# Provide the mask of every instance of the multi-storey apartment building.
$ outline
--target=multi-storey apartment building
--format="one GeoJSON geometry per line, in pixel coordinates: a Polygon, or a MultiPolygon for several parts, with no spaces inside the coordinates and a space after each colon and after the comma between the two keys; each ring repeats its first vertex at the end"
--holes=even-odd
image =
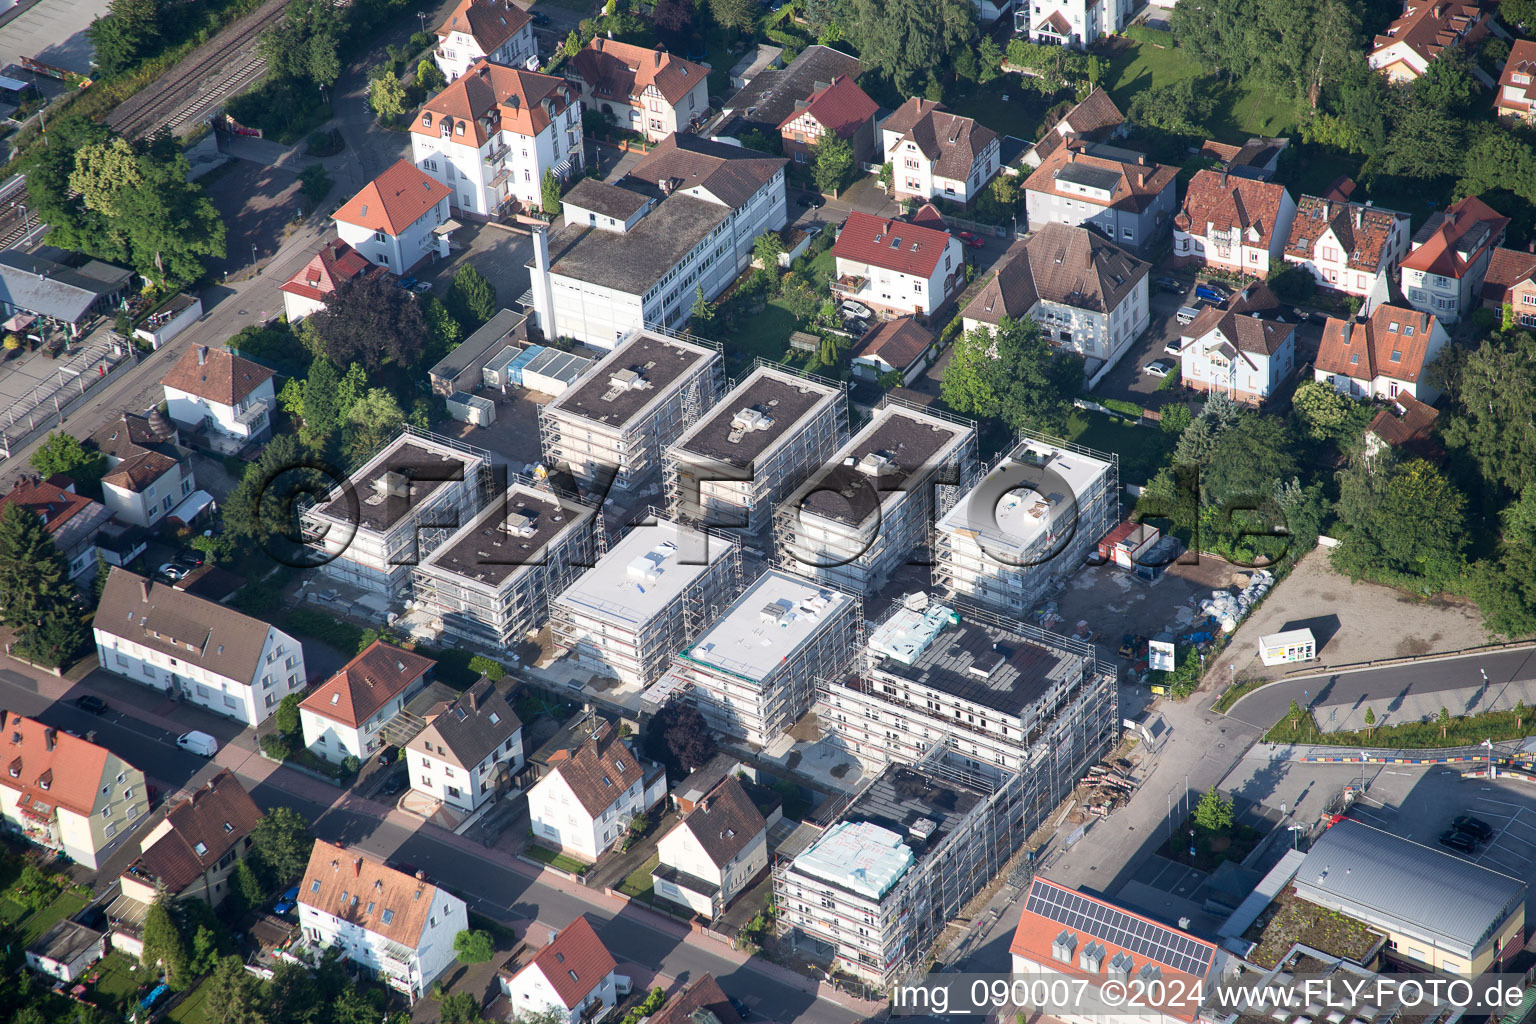
{"type": "Polygon", "coordinates": [[[833,248],[835,276],[831,289],[835,297],[865,304],[884,316],[929,315],[957,296],[965,288],[965,264],[962,244],[946,230],[873,216],[857,210],[850,212],[840,230],[833,248]]]}
{"type": "Polygon", "coordinates": [[[305,745],[316,756],[334,763],[342,763],[350,756],[364,761],[387,744],[379,733],[426,684],[436,661],[419,654],[382,641],[374,641],[304,699],[299,708],[301,727],[305,745]]]}
{"type": "Polygon", "coordinates": [[[460,77],[473,65],[481,60],[510,67],[522,67],[538,57],[531,18],[526,11],[508,0],[460,0],[435,32],[438,42],[432,57],[450,83],[460,77]]]}
{"type": "Polygon", "coordinates": [[[417,607],[440,621],[442,631],[457,639],[492,650],[508,647],[547,622],[549,597],[562,590],[595,559],[593,510],[575,501],[518,482],[413,569],[413,591],[417,607]]]}
{"type": "Polygon", "coordinates": [[[673,518],[760,537],[768,528],[775,504],[829,458],[848,436],[846,401],[842,384],[761,364],[729,392],[706,418],[699,420],[666,450],[664,470],[669,513],[673,518]]]}
{"type": "Polygon", "coordinates": [[[255,727],[272,715],[285,695],[302,689],[308,684],[301,642],[270,625],[220,604],[153,581],[116,567],[108,577],[98,605],[93,631],[100,665],[104,670],[255,727]]]}
{"type": "Polygon", "coordinates": [[[481,61],[426,102],[411,127],[412,163],[451,190],[450,205],[462,215],[485,218],[496,215],[509,203],[542,208],[541,184],[546,171],[564,179],[582,171],[581,106],[573,87],[561,78],[481,61]]]}
{"type": "Polygon", "coordinates": [[[1018,6],[1014,13],[1016,34],[1027,35],[1031,42],[1070,46],[1081,49],[1105,36],[1119,33],[1130,20],[1138,6],[1132,0],[1018,0],[1018,6]]]}
{"type": "Polygon", "coordinates": [[[1401,290],[1408,303],[1416,309],[1432,313],[1443,323],[1452,324],[1478,307],[1485,275],[1495,249],[1502,244],[1509,221],[1476,197],[1470,196],[1433,215],[1412,237],[1411,250],[1401,263],[1401,290]]]}
{"type": "Polygon", "coordinates": [[[638,495],[647,486],[660,488],[664,450],[716,403],[724,388],[723,360],[717,346],[670,336],[654,330],[636,330],[558,397],[539,409],[543,456],[551,465],[568,468],[583,486],[597,488],[606,498],[609,488],[638,495]]]}
{"type": "Polygon", "coordinates": [[[569,63],[565,73],[580,89],[584,105],[616,120],[619,126],[645,135],[647,141],[656,142],[675,132],[685,131],[708,111],[708,68],[658,49],[653,49],[596,36],[569,63]]]}
{"type": "Polygon", "coordinates": [[[1314,362],[1314,379],[1328,384],[1344,395],[1390,400],[1404,393],[1423,402],[1432,403],[1440,392],[1422,375],[1450,340],[1448,333],[1432,314],[1390,305],[1379,305],[1367,320],[1351,321],[1327,318],[1314,362]]]}
{"type": "Polygon", "coordinates": [[[1178,168],[1153,162],[1146,155],[1118,147],[1069,138],[1046,157],[1023,184],[1029,221],[1035,228],[1051,221],[1072,226],[1094,226],[1112,240],[1142,250],[1165,235],[1175,215],[1178,168]]]}
{"type": "Polygon", "coordinates": [[[916,198],[921,201],[938,198],[964,204],[975,199],[1000,168],[1000,142],[996,133],[968,117],[952,114],[940,104],[921,98],[911,98],[880,124],[881,145],[884,161],[892,165],[892,187],[897,198],[916,198]]]}
{"type": "Polygon", "coordinates": [[[217,907],[230,892],[230,877],[252,848],[250,833],[262,814],[239,780],[227,770],[220,770],[214,777],[168,811],[165,817],[141,840],[140,854],[119,877],[122,894],[148,907],[162,890],[170,898],[196,898],[217,907]]]}
{"type": "Polygon", "coordinates": [[[1189,182],[1181,210],[1174,218],[1174,256],[1240,275],[1265,278],[1273,266],[1279,266],[1298,208],[1283,185],[1205,168],[1197,172],[1189,182]]]}
{"type": "Polygon", "coordinates": [[[491,461],[488,453],[459,441],[409,427],[351,473],[347,482],[300,514],[311,558],[326,575],[392,602],[404,597],[410,585],[411,569],[491,500],[491,461]]]}
{"type": "Polygon", "coordinates": [[[1069,575],[1119,520],[1118,456],[1026,433],[1021,444],[1003,459],[963,498],[939,520],[935,545],[935,583],[949,595],[1005,615],[1021,615],[1030,609],[1053,580],[1069,575]]]}
{"type": "Polygon", "coordinates": [[[818,679],[841,676],[853,658],[862,628],[862,602],[848,595],[772,569],[747,588],[716,621],[677,654],[661,688],[668,694],[677,693],[698,707],[711,728],[759,747],[772,746],[812,705],[818,679]]]}
{"type": "Polygon", "coordinates": [[[459,814],[470,814],[487,801],[510,791],[514,777],[523,764],[522,723],[514,708],[511,682],[498,683],[484,676],[454,701],[434,708],[427,726],[407,743],[404,753],[412,790],[436,800],[459,814]]]}
{"type": "Polygon", "coordinates": [[[928,543],[937,511],[945,507],[938,494],[955,494],[970,488],[977,471],[977,437],[973,423],[910,407],[886,399],[871,421],[829,459],[826,467],[776,506],[774,527],[777,565],[788,572],[862,595],[871,594],[919,548],[928,543]]]}
{"type": "Polygon", "coordinates": [[[1390,297],[1390,284],[1402,259],[1409,251],[1411,231],[1409,215],[1337,198],[1304,196],[1300,199],[1284,252],[1285,263],[1305,266],[1319,287],[1367,299],[1365,313],[1390,297]]]}

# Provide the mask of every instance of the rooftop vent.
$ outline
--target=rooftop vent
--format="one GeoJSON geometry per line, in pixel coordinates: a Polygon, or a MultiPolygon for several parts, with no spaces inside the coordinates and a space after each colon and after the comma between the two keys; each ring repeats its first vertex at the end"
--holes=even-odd
{"type": "Polygon", "coordinates": [[[858,471],[868,476],[876,477],[895,471],[897,467],[893,459],[888,455],[882,452],[870,452],[859,459],[856,465],[858,471]]]}
{"type": "Polygon", "coordinates": [[[774,419],[765,411],[755,407],[748,407],[737,412],[732,418],[730,431],[727,438],[730,443],[737,443],[748,433],[767,430],[773,425],[774,419]]]}
{"type": "Polygon", "coordinates": [[[791,618],[792,606],[791,602],[782,598],[765,605],[760,611],[760,620],[764,623],[770,625],[787,626],[791,618]]]}
{"type": "Polygon", "coordinates": [[[514,513],[504,524],[504,531],[511,535],[523,537],[533,537],[536,531],[536,517],[527,513],[514,513]]]}
{"type": "Polygon", "coordinates": [[[909,837],[920,842],[927,842],[933,835],[937,828],[937,823],[930,819],[925,817],[918,819],[909,826],[908,831],[909,837]]]}

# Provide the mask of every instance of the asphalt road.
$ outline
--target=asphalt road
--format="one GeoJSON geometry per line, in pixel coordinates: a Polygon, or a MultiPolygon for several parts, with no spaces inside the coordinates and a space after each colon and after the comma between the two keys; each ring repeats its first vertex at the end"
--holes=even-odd
{"type": "Polygon", "coordinates": [[[1493,690],[1509,682],[1536,680],[1536,647],[1475,655],[1335,673],[1324,672],[1271,683],[1243,697],[1227,713],[1231,718],[1267,730],[1282,718],[1293,700],[1305,706],[1322,702],[1333,704],[1353,704],[1364,700],[1387,701],[1411,694],[1424,694],[1479,685],[1484,671],[1493,690]]]}

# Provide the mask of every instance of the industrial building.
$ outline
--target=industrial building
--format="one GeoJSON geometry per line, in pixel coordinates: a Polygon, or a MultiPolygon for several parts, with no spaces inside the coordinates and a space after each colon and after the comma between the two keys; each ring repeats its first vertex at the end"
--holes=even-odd
{"type": "Polygon", "coordinates": [[[632,331],[613,351],[587,370],[583,377],[539,411],[543,455],[552,466],[567,467],[583,486],[607,490],[611,474],[613,490],[635,494],[648,484],[658,483],[664,449],[715,405],[724,389],[723,359],[717,346],[649,329],[632,331]]]}
{"type": "Polygon", "coordinates": [[[817,709],[820,726],[867,765],[917,761],[934,743],[948,737],[955,755],[971,771],[984,777],[1022,770],[1048,805],[1064,798],[1088,765],[1101,756],[1116,734],[1117,689],[1114,670],[1099,670],[1094,645],[969,609],[964,612],[911,595],[871,632],[859,672],[820,680],[817,709]]]}
{"type": "Polygon", "coordinates": [[[787,572],[868,596],[919,549],[927,545],[936,516],[974,483],[977,472],[977,441],[974,423],[928,410],[920,410],[886,399],[871,421],[826,461],[828,465],[777,505],[773,522],[777,564],[787,572]]]}
{"type": "Polygon", "coordinates": [[[1007,615],[1023,615],[1037,602],[1052,581],[1069,575],[1119,520],[1118,457],[1037,435],[1024,434],[1020,444],[939,520],[935,544],[935,584],[951,597],[1007,615]]]}
{"type": "Polygon", "coordinates": [[[773,879],[776,925],[782,933],[797,932],[833,946],[837,967],[882,987],[922,967],[933,941],[971,898],[987,885],[1023,843],[1042,814],[1024,806],[1026,782],[1019,773],[1005,773],[994,782],[978,778],[955,766],[942,739],[914,765],[890,765],[868,783],[824,830],[805,823],[778,849],[773,879]]]}
{"type": "Polygon", "coordinates": [[[813,705],[818,678],[842,676],[859,648],[863,630],[862,600],[772,569],[754,582],[694,643],[676,655],[670,673],[646,695],[649,702],[660,707],[675,692],[696,705],[712,728],[760,747],[770,746],[813,705]]]}
{"type": "Polygon", "coordinates": [[[842,383],[792,372],[761,361],[705,417],[692,425],[665,453],[665,482],[668,508],[672,518],[762,536],[770,525],[773,506],[828,459],[848,437],[847,407],[842,383]]]}
{"type": "Polygon", "coordinates": [[[519,481],[415,568],[413,575],[416,608],[433,616],[432,625],[455,638],[490,650],[507,647],[548,620],[549,599],[570,584],[596,558],[593,509],[519,481]]]}
{"type": "Polygon", "coordinates": [[[645,686],[657,681],[665,671],[670,657],[719,614],[740,587],[740,552],[737,546],[719,535],[660,519],[653,525],[632,527],[597,564],[551,601],[550,615],[556,644],[577,658],[592,661],[627,684],[645,686]]]}
{"type": "Polygon", "coordinates": [[[313,560],[326,575],[383,598],[388,604],[405,597],[410,587],[412,566],[424,559],[465,522],[475,516],[492,497],[491,457],[487,451],[406,425],[402,433],[350,473],[346,483],[300,513],[305,539],[313,560]]]}

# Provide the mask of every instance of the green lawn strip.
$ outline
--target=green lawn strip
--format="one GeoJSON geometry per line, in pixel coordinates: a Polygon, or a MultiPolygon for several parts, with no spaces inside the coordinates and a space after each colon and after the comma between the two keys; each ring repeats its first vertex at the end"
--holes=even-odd
{"type": "Polygon", "coordinates": [[[575,874],[584,874],[590,866],[551,849],[535,844],[529,844],[525,849],[525,853],[532,858],[560,870],[575,874]]]}
{"type": "Polygon", "coordinates": [[[652,891],[653,885],[650,872],[659,864],[659,855],[653,854],[648,860],[627,875],[617,887],[620,892],[632,897],[639,897],[652,891]]]}
{"type": "Polygon", "coordinates": [[[169,1011],[167,1018],[180,1024],[210,1024],[207,1007],[210,978],[206,979],[182,1001],[169,1011]]]}
{"type": "Polygon", "coordinates": [[[727,337],[727,355],[748,360],[758,357],[775,362],[782,360],[788,348],[790,334],[798,328],[797,320],[791,312],[776,299],[768,302],[760,313],[741,315],[736,322],[734,332],[727,337]]]}
{"type": "Polygon", "coordinates": [[[1180,864],[1192,864],[1189,850],[1191,839],[1189,831],[1194,830],[1195,855],[1192,866],[1201,871],[1212,871],[1224,861],[1240,863],[1254,850],[1263,837],[1263,833],[1249,826],[1235,824],[1227,832],[1211,832],[1193,825],[1191,820],[1186,820],[1163,845],[1159,854],[1180,864]]]}
{"type": "Polygon", "coordinates": [[[1050,102],[1037,91],[1020,87],[1020,76],[1009,73],[983,85],[974,86],[952,98],[946,98],[946,106],[958,115],[971,117],[1000,134],[1032,141],[1038,138],[1039,128],[1050,102]]]}
{"type": "Polygon", "coordinates": [[[1118,419],[1082,410],[1074,410],[1068,422],[1067,439],[1082,446],[1104,452],[1113,452],[1119,455],[1119,475],[1121,483],[1145,484],[1167,460],[1176,439],[1157,428],[1130,424],[1118,419]]]}
{"type": "MultiPolygon", "coordinates": [[[[1532,723],[1534,713],[1528,709],[1521,713],[1512,710],[1487,712],[1477,715],[1454,717],[1448,722],[1443,737],[1441,726],[1435,722],[1409,722],[1393,725],[1382,725],[1369,730],[1326,732],[1320,730],[1311,714],[1305,714],[1293,725],[1289,715],[1285,716],[1264,735],[1265,742],[1385,749],[1420,749],[1476,746],[1486,739],[1497,741],[1523,739],[1532,723]]],[[[1375,709],[1379,718],[1388,717],[1385,707],[1375,709]]]]}

